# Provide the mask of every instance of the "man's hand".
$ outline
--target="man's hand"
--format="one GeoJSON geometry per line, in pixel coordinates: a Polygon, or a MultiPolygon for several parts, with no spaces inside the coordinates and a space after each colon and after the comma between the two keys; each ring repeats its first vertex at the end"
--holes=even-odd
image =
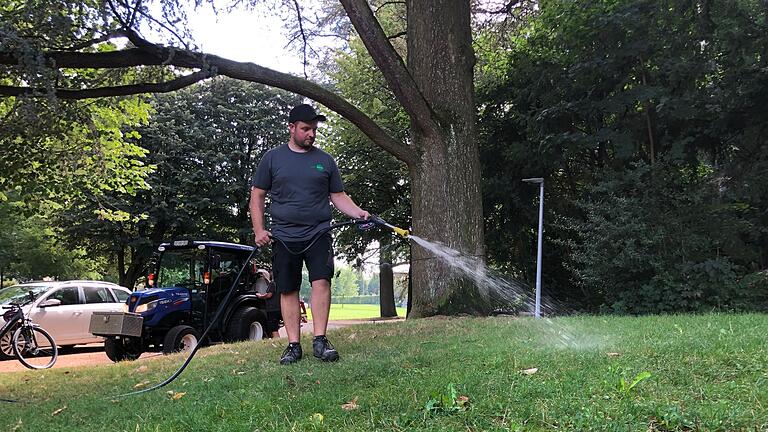
{"type": "Polygon", "coordinates": [[[367,220],[371,217],[370,216],[369,212],[366,211],[361,209],[357,216],[354,218],[360,219],[367,220]]]}
{"type": "Polygon", "coordinates": [[[270,231],[262,230],[255,233],[255,242],[257,246],[261,247],[272,243],[271,235],[270,231]]]}

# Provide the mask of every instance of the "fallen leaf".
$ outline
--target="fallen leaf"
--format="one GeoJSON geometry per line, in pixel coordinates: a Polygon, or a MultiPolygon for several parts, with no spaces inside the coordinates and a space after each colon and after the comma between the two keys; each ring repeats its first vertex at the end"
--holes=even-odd
{"type": "Polygon", "coordinates": [[[357,403],[358,398],[356,395],[353,399],[346,403],[341,405],[341,409],[348,411],[354,410],[358,408],[358,404],[357,403]]]}
{"type": "Polygon", "coordinates": [[[150,381],[146,380],[141,382],[140,382],[134,385],[133,388],[139,388],[144,387],[150,383],[150,381]]]}
{"type": "Polygon", "coordinates": [[[532,375],[538,372],[538,368],[531,368],[520,371],[523,372],[521,373],[528,375],[532,375]]]}
{"type": "Polygon", "coordinates": [[[352,340],[356,339],[357,336],[356,333],[353,333],[348,336],[349,341],[350,340],[352,340]]]}
{"type": "Polygon", "coordinates": [[[609,352],[608,351],[607,356],[612,357],[616,357],[620,356],[620,353],[616,352],[609,352]]]}
{"type": "Polygon", "coordinates": [[[207,382],[206,383],[210,382],[215,378],[211,377],[207,377],[209,378],[203,378],[203,382],[207,382]]]}
{"type": "Polygon", "coordinates": [[[11,432],[14,432],[18,430],[22,427],[23,424],[22,419],[18,419],[18,423],[15,425],[13,429],[11,429],[11,432]]]}
{"type": "Polygon", "coordinates": [[[179,393],[175,393],[172,397],[173,400],[178,400],[182,398],[186,393],[187,392],[177,392],[179,393]]]}
{"type": "Polygon", "coordinates": [[[319,385],[321,383],[320,380],[316,380],[315,383],[319,385]]]}
{"type": "Polygon", "coordinates": [[[144,365],[142,365],[135,369],[135,372],[140,373],[142,373],[148,371],[148,366],[144,365]]]}
{"type": "Polygon", "coordinates": [[[469,401],[469,397],[467,396],[462,396],[464,395],[457,397],[456,402],[460,405],[464,405],[468,403],[469,401]]]}
{"type": "Polygon", "coordinates": [[[62,412],[68,407],[65,406],[56,410],[52,413],[52,416],[56,416],[60,414],[62,412]]]}

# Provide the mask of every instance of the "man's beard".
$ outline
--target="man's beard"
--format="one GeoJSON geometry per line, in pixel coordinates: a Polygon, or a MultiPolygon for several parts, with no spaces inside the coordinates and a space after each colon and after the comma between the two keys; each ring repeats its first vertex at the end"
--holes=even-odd
{"type": "Polygon", "coordinates": [[[314,140],[299,140],[294,138],[293,143],[300,148],[307,150],[309,150],[313,145],[314,140]]]}

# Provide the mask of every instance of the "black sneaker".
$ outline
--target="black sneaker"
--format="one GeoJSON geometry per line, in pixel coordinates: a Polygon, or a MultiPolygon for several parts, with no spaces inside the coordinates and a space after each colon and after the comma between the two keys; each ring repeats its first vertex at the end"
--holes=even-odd
{"type": "Polygon", "coordinates": [[[291,364],[299,361],[302,357],[302,349],[300,343],[289,343],[289,344],[284,351],[280,359],[280,364],[285,365],[291,364]]]}
{"type": "Polygon", "coordinates": [[[321,359],[324,361],[331,362],[339,360],[339,355],[337,351],[325,336],[316,336],[313,341],[313,351],[314,357],[321,359]]]}

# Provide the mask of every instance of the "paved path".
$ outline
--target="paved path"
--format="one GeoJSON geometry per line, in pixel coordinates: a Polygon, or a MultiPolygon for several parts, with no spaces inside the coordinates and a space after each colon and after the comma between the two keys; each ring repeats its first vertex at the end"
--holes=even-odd
{"type": "MultiPolygon", "coordinates": [[[[69,354],[60,354],[53,368],[66,368],[113,364],[104,353],[103,344],[93,344],[91,345],[84,345],[73,348],[73,352],[69,354]]],[[[329,330],[341,328],[356,324],[389,322],[402,321],[402,318],[391,319],[387,319],[373,318],[375,319],[347,320],[329,321],[328,326],[329,330]]],[[[16,360],[8,360],[0,361],[0,373],[8,372],[23,371],[29,370],[16,360]]],[[[162,353],[144,353],[136,362],[147,361],[162,356],[162,353]]],[[[312,333],[312,323],[302,325],[302,333],[312,333]]],[[[279,332],[282,339],[286,337],[284,328],[281,328],[279,332]]]]}

